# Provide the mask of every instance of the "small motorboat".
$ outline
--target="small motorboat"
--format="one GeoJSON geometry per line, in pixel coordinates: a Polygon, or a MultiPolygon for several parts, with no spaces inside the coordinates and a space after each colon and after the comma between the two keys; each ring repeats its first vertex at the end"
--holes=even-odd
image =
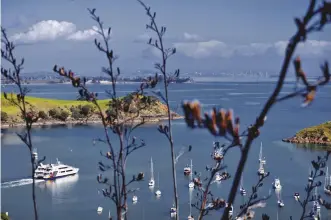
{"type": "Polygon", "coordinates": [[[103,209],[100,205],[97,209],[97,212],[100,216],[102,213],[103,209]]]}
{"type": "Polygon", "coordinates": [[[172,218],[176,216],[177,211],[176,207],[172,207],[170,210],[170,215],[172,218]]]}
{"type": "Polygon", "coordinates": [[[284,204],[282,200],[278,200],[278,205],[280,208],[285,206],[284,205],[284,204]]]}
{"type": "Polygon", "coordinates": [[[188,220],[194,220],[194,218],[191,214],[189,217],[188,215],[188,220]]]}
{"type": "Polygon", "coordinates": [[[222,177],[218,171],[215,175],[215,180],[217,181],[221,181],[222,179],[222,177]]]}
{"type": "Polygon", "coordinates": [[[132,202],[135,203],[138,201],[138,198],[135,194],[132,198],[132,202]]]}
{"type": "Polygon", "coordinates": [[[189,175],[191,173],[191,169],[189,165],[188,164],[185,168],[184,166],[184,175],[189,175]]]}
{"type": "Polygon", "coordinates": [[[159,190],[158,189],[155,193],[155,194],[157,197],[161,196],[161,191],[159,190]]]}
{"type": "Polygon", "coordinates": [[[294,193],[294,197],[297,202],[300,198],[300,197],[299,193],[294,193]]]}
{"type": "Polygon", "coordinates": [[[241,195],[245,196],[246,194],[246,190],[242,187],[241,186],[240,191],[241,195]]]}

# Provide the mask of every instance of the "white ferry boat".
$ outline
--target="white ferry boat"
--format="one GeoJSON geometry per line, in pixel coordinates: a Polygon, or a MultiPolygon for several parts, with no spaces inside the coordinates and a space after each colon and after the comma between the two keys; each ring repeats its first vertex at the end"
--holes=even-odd
{"type": "Polygon", "coordinates": [[[73,175],[77,174],[79,170],[79,168],[77,168],[62,164],[57,158],[57,163],[55,164],[44,164],[40,163],[35,172],[34,178],[36,179],[53,180],[55,179],[73,175]]]}

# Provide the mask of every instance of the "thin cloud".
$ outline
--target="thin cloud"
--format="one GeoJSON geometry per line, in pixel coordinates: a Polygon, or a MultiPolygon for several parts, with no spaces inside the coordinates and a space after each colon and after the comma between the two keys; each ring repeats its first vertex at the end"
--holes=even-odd
{"type": "MultiPolygon", "coordinates": [[[[273,43],[253,43],[245,45],[231,45],[221,41],[213,40],[208,41],[194,42],[183,42],[175,43],[174,45],[177,49],[178,52],[190,57],[197,59],[212,57],[218,57],[227,58],[238,55],[241,56],[251,56],[262,55],[272,51],[279,55],[284,55],[287,44],[287,41],[280,41],[273,43]]],[[[319,56],[331,51],[331,42],[327,41],[308,40],[304,43],[301,43],[298,45],[296,53],[305,56],[319,56]]]]}
{"type": "MultiPolygon", "coordinates": [[[[98,32],[100,30],[97,26],[93,26],[92,28],[81,31],[78,31],[69,35],[67,38],[69,40],[83,41],[92,39],[98,37],[96,36],[100,36],[98,32]]],[[[109,30],[104,29],[105,34],[107,34],[107,31],[109,30]]],[[[110,34],[112,35],[112,31],[110,34]]]]}
{"type": "Polygon", "coordinates": [[[203,39],[198,35],[194,34],[190,34],[186,32],[182,35],[184,36],[184,40],[189,41],[200,41],[203,39]]]}

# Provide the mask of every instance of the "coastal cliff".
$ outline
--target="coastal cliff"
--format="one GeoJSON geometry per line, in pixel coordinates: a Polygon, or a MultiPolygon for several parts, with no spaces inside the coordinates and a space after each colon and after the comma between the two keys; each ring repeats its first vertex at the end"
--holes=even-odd
{"type": "Polygon", "coordinates": [[[331,148],[331,121],[328,121],[322,124],[310,127],[303,129],[296,133],[296,135],[290,138],[286,138],[282,140],[285,142],[300,144],[313,144],[325,146],[330,146],[331,148]]]}
{"type": "MultiPolygon", "coordinates": [[[[94,105],[90,102],[73,100],[62,100],[41,98],[29,96],[26,96],[25,99],[28,104],[27,111],[30,112],[39,117],[38,121],[34,123],[35,126],[42,125],[81,124],[101,123],[100,116],[94,105]]],[[[145,123],[156,123],[167,119],[167,106],[155,97],[130,94],[126,96],[118,98],[120,112],[119,113],[120,122],[126,121],[127,123],[134,124],[140,123],[144,120],[145,123]]],[[[4,98],[4,92],[1,95],[1,128],[9,127],[24,126],[24,122],[20,115],[21,115],[18,107],[11,103],[11,102],[4,98]]],[[[105,99],[103,100],[98,100],[98,102],[104,115],[111,114],[115,114],[111,107],[113,102],[109,99],[105,99]]],[[[180,119],[184,118],[175,112],[171,112],[172,119],[180,119]]],[[[17,100],[15,95],[7,94],[7,98],[17,100]]]]}

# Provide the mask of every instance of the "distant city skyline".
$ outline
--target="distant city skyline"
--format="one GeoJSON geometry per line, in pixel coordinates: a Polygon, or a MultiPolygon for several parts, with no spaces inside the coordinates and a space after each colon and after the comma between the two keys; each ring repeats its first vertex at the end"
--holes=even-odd
{"type": "MultiPolygon", "coordinates": [[[[302,1],[298,0],[290,1],[281,0],[275,1],[267,1],[257,0],[248,2],[236,0],[231,1],[219,0],[211,0],[207,2],[195,0],[190,1],[186,0],[176,1],[147,0],[146,3],[156,12],[159,25],[163,24],[167,26],[166,44],[177,48],[178,53],[169,60],[170,68],[180,68],[182,72],[194,72],[249,71],[268,71],[277,73],[280,67],[287,41],[296,30],[293,18],[304,14],[309,1],[302,1]]],[[[106,60],[96,49],[94,43],[96,25],[87,12],[87,8],[96,8],[96,12],[104,22],[105,27],[112,26],[112,37],[111,44],[119,58],[114,65],[120,67],[124,73],[132,73],[140,69],[153,70],[154,62],[159,61],[159,53],[146,44],[151,34],[145,30],[145,24],[149,22],[144,10],[136,0],[126,0],[122,1],[108,0],[91,1],[85,0],[31,0],[27,1],[9,0],[2,0],[2,26],[6,28],[11,39],[18,44],[17,50],[18,56],[24,56],[26,61],[25,72],[46,71],[51,71],[54,64],[62,65],[84,75],[100,75],[102,65],[106,65],[106,60]]],[[[324,32],[311,35],[306,43],[299,46],[297,51],[302,57],[305,70],[312,75],[319,75],[319,65],[326,60],[331,61],[331,30],[329,26],[324,32]]]]}

